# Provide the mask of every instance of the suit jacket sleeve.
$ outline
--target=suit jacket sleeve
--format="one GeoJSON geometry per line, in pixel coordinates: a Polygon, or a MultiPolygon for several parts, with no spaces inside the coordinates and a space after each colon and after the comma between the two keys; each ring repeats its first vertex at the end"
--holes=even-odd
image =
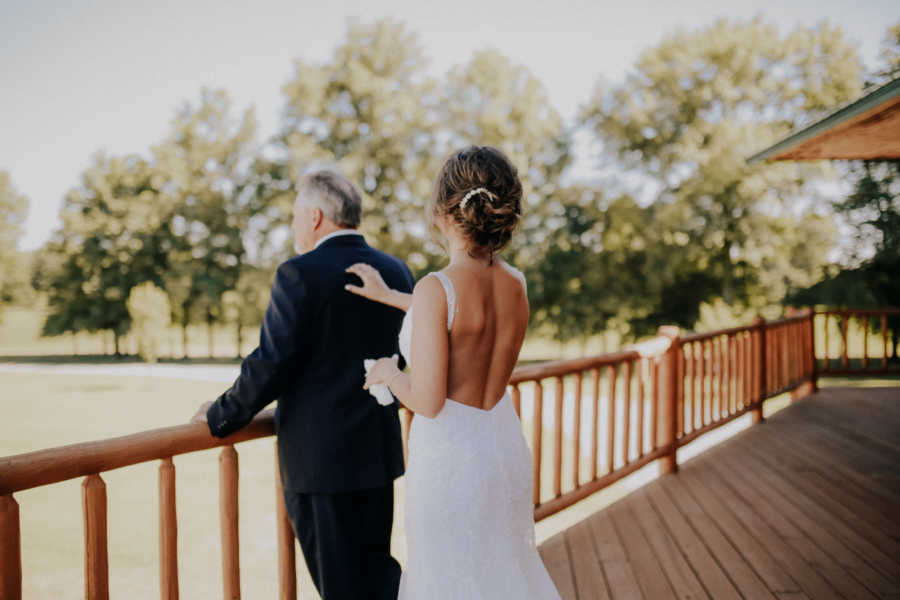
{"type": "Polygon", "coordinates": [[[309,305],[308,289],[295,265],[285,262],[280,265],[276,272],[269,303],[263,320],[258,347],[242,361],[240,374],[232,386],[217,399],[207,411],[207,420],[212,436],[223,437],[249,423],[253,416],[281,394],[286,374],[296,367],[302,356],[302,333],[308,321],[309,305]]]}

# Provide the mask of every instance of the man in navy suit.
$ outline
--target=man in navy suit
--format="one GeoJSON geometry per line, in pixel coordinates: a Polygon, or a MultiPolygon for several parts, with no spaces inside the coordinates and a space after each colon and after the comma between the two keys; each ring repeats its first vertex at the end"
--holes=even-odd
{"type": "Polygon", "coordinates": [[[361,199],[357,188],[343,176],[330,171],[320,171],[304,176],[299,183],[292,224],[298,255],[282,263],[277,269],[261,331],[259,346],[243,360],[239,377],[215,402],[203,404],[193,420],[207,421],[211,434],[222,438],[248,424],[253,416],[274,400],[278,400],[275,416],[281,477],[287,511],[314,582],[323,600],[397,597],[401,567],[389,552],[393,513],[393,481],[404,472],[401,432],[397,403],[382,407],[364,388],[363,359],[397,354],[402,311],[346,291],[345,285],[359,280],[344,269],[362,261],[376,267],[389,287],[411,293],[414,279],[403,261],[369,246],[357,229],[360,221],[361,199]]]}

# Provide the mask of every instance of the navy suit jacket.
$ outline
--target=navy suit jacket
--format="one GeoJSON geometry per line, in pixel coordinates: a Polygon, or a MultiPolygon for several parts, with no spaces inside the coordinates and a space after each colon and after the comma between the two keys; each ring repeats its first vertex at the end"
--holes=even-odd
{"type": "Polygon", "coordinates": [[[264,407],[277,398],[275,418],[282,483],[285,490],[304,493],[331,493],[385,486],[404,473],[401,432],[397,402],[382,407],[364,388],[364,358],[378,358],[398,353],[398,335],[404,312],[344,290],[345,283],[360,284],[357,276],[344,272],[347,266],[364,261],[377,269],[389,287],[411,293],[414,279],[403,261],[369,246],[361,235],[347,234],[327,239],[312,251],[287,260],[278,267],[261,330],[259,346],[243,360],[239,377],[208,409],[207,419],[211,433],[221,438],[246,425],[264,407]]]}

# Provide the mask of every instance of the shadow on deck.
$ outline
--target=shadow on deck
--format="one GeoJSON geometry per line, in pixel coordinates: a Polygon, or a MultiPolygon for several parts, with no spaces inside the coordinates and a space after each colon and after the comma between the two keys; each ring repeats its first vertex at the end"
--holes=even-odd
{"type": "Polygon", "coordinates": [[[771,598],[795,600],[837,598],[900,598],[900,388],[826,388],[777,412],[768,419],[682,464],[678,473],[664,475],[540,545],[540,553],[564,599],[714,599],[771,598]]]}

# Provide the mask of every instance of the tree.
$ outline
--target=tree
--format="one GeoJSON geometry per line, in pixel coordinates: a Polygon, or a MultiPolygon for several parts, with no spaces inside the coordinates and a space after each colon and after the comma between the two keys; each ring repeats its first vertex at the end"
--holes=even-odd
{"type": "MultiPolygon", "coordinates": [[[[854,245],[851,251],[850,264],[843,267],[834,264],[823,280],[795,292],[790,298],[796,303],[815,304],[854,308],[900,307],[900,193],[900,161],[894,160],[879,161],[868,160],[851,162],[850,172],[856,179],[852,193],[847,198],[834,203],[834,208],[854,228],[854,245]]],[[[890,317],[887,324],[891,332],[893,358],[897,360],[900,341],[900,318],[890,317]]],[[[881,321],[876,319],[870,325],[875,333],[881,331],[881,321]]]]}
{"type": "MultiPolygon", "coordinates": [[[[861,87],[861,67],[855,51],[838,28],[824,23],[812,29],[800,28],[783,37],[771,26],[758,19],[743,23],[723,20],[694,32],[677,31],[643,52],[625,82],[610,89],[599,89],[583,111],[581,117],[607,149],[615,163],[639,177],[655,201],[660,240],[688,236],[680,254],[660,257],[662,270],[647,272],[650,277],[664,272],[674,286],[661,285],[660,293],[684,294],[687,285],[692,287],[691,299],[675,322],[683,324],[685,316],[698,315],[699,305],[721,295],[727,304],[759,306],[781,300],[778,289],[769,290],[762,284],[764,271],[784,267],[784,261],[765,261],[765,253],[756,252],[758,240],[778,241],[777,254],[792,255],[806,243],[802,236],[783,234],[801,226],[803,216],[793,209],[807,190],[806,183],[827,174],[820,164],[747,164],[745,158],[814,116],[858,95],[861,87]],[[680,276],[673,268],[685,269],[680,276]]],[[[674,296],[657,296],[655,319],[668,315],[674,296]]],[[[818,260],[806,267],[817,271],[825,264],[827,248],[819,248],[818,260]]],[[[792,268],[773,276],[791,278],[792,268]]]]}
{"type": "MultiPolygon", "coordinates": [[[[846,176],[854,181],[852,192],[845,198],[833,204],[833,208],[853,229],[853,243],[844,265],[830,264],[823,279],[791,294],[791,300],[797,304],[826,304],[832,306],[877,308],[887,306],[900,307],[900,225],[900,160],[863,160],[848,162],[846,176]]],[[[882,43],[880,63],[868,76],[868,86],[882,85],[900,75],[900,21],[888,28],[882,43]]],[[[900,318],[891,317],[886,320],[892,338],[892,358],[897,361],[900,342],[900,318]]],[[[881,322],[877,319],[870,323],[874,333],[881,331],[881,322]]]]}
{"type": "Polygon", "coordinates": [[[171,222],[174,239],[169,258],[173,268],[165,277],[166,288],[172,299],[173,319],[182,326],[185,355],[187,351],[186,329],[188,324],[198,318],[206,322],[209,334],[209,355],[213,354],[213,325],[223,317],[222,294],[236,288],[247,255],[243,237],[250,221],[260,211],[259,198],[251,173],[256,154],[255,135],[257,124],[251,108],[235,119],[231,100],[223,90],[203,89],[197,106],[186,102],[175,115],[170,135],[153,149],[157,170],[165,180],[165,193],[172,198],[174,210],[171,222]]]}
{"type": "Polygon", "coordinates": [[[18,244],[23,234],[23,225],[28,213],[28,199],[16,190],[7,172],[0,170],[0,312],[5,305],[24,299],[28,292],[27,270],[25,267],[26,257],[18,251],[18,244]]]}
{"type": "Polygon", "coordinates": [[[146,160],[138,156],[108,157],[101,153],[95,156],[93,163],[82,176],[82,183],[67,194],[61,213],[62,225],[53,235],[45,248],[35,274],[35,281],[48,295],[49,313],[43,327],[43,336],[82,331],[112,330],[115,337],[115,352],[119,355],[119,337],[128,331],[131,323],[126,304],[131,288],[145,280],[161,285],[167,269],[173,238],[170,225],[173,206],[170,197],[160,191],[164,181],[146,160]]]}
{"type": "MultiPolygon", "coordinates": [[[[432,175],[428,166],[433,162],[435,85],[425,72],[425,61],[418,37],[399,22],[384,20],[373,24],[349,23],[345,38],[328,61],[319,65],[296,60],[294,76],[284,87],[286,104],[279,144],[286,151],[293,181],[310,166],[335,165],[345,175],[360,185],[364,194],[361,230],[380,248],[415,260],[415,254],[422,246],[422,214],[432,175]]],[[[284,223],[290,219],[289,205],[284,223]]]]}
{"type": "Polygon", "coordinates": [[[160,348],[165,331],[171,321],[171,308],[166,293],[151,282],[145,282],[132,288],[127,299],[127,309],[138,340],[138,353],[146,362],[153,363],[157,362],[160,348]]]}
{"type": "Polygon", "coordinates": [[[873,73],[870,79],[870,84],[875,85],[882,85],[900,76],[900,20],[898,22],[889,27],[882,41],[879,57],[882,65],[873,73]]]}

